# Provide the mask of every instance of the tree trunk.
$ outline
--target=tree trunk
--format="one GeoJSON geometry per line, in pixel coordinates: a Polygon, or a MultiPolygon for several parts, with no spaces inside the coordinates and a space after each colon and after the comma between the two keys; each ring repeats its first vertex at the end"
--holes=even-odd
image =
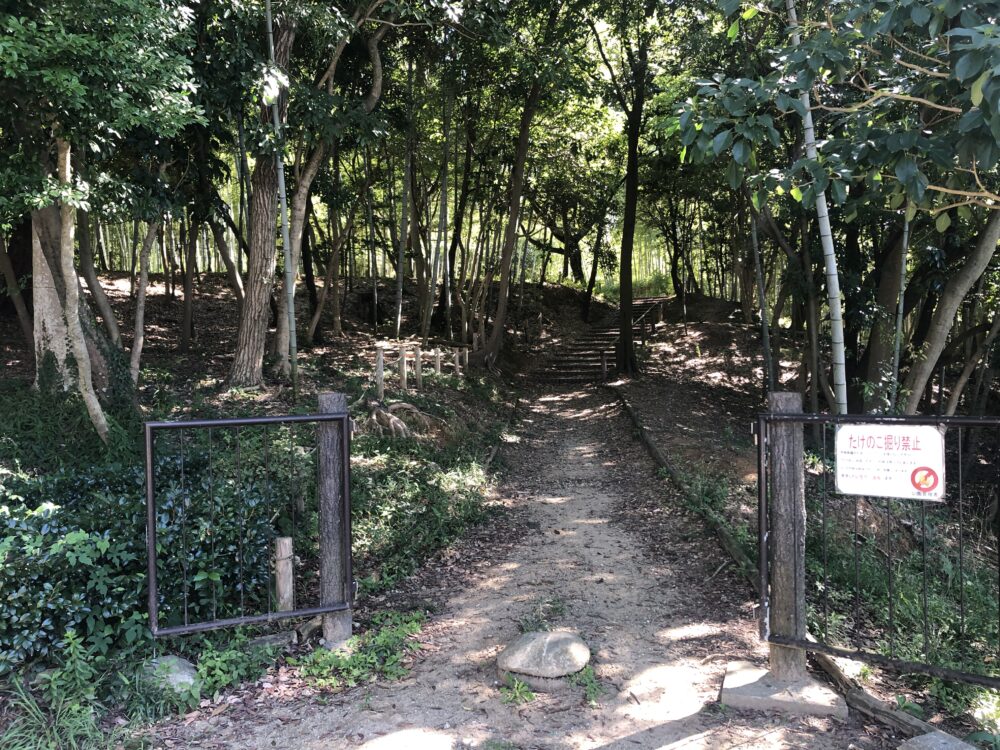
{"type": "Polygon", "coordinates": [[[226,236],[225,229],[219,222],[217,218],[213,216],[208,219],[215,241],[217,248],[227,272],[227,278],[236,298],[238,309],[241,313],[245,295],[243,280],[236,261],[232,257],[226,236]]]}
{"type": "Polygon", "coordinates": [[[250,250],[243,309],[239,321],[235,354],[229,377],[230,384],[234,386],[256,387],[263,384],[263,363],[270,297],[274,283],[276,244],[274,234],[274,224],[277,207],[277,167],[274,157],[262,157],[257,160],[251,177],[252,195],[249,212],[250,250]]]}
{"type": "Polygon", "coordinates": [[[98,279],[95,268],[89,226],[89,213],[81,209],[77,209],[77,220],[78,242],[80,257],[80,268],[98,311],[110,340],[116,346],[121,346],[121,337],[119,327],[109,301],[98,279]]]}
{"type": "Polygon", "coordinates": [[[6,239],[0,233],[0,272],[2,272],[7,294],[10,298],[15,309],[25,342],[30,351],[34,351],[34,340],[32,319],[27,309],[13,265],[7,251],[6,239]]]}
{"type": "Polygon", "coordinates": [[[138,384],[140,369],[141,354],[144,344],[144,320],[149,271],[149,263],[152,246],[156,239],[162,222],[158,219],[149,224],[147,231],[140,250],[139,263],[139,284],[137,293],[133,340],[130,356],[130,374],[133,384],[138,384]]]}
{"type": "Polygon", "coordinates": [[[537,110],[542,84],[541,79],[535,79],[529,91],[521,117],[518,140],[511,173],[508,212],[500,263],[500,286],[492,332],[483,352],[484,361],[491,365],[498,357],[502,347],[508,300],[509,277],[520,214],[521,195],[523,189],[525,165],[529,144],[531,123],[537,110]]]}
{"type": "Polygon", "coordinates": [[[186,237],[187,247],[183,249],[186,254],[183,282],[183,290],[184,294],[180,343],[179,350],[185,353],[189,351],[194,337],[193,320],[193,298],[194,276],[197,261],[196,257],[199,232],[199,224],[189,217],[189,223],[186,237]]]}
{"type": "MultiPolygon", "coordinates": [[[[644,97],[637,91],[632,109],[628,115],[626,126],[627,148],[627,157],[625,181],[625,197],[622,228],[620,267],[620,280],[619,303],[620,307],[619,330],[619,347],[617,353],[617,365],[620,373],[627,375],[635,375],[639,371],[635,355],[633,336],[633,304],[632,258],[638,199],[638,146],[641,129],[643,101],[644,97]]],[[[643,66],[641,74],[644,80],[646,70],[643,66]]]]}
{"type": "MultiPolygon", "coordinates": [[[[818,192],[816,198],[817,218],[824,259],[831,330],[831,349],[833,369],[833,385],[836,401],[836,413],[847,414],[846,355],[838,270],[825,192],[818,192]]],[[[804,143],[808,158],[814,161],[818,159],[809,92],[803,92],[800,97],[805,109],[803,117],[804,143]]],[[[800,38],[794,0],[786,0],[786,7],[790,26],[792,30],[792,44],[797,47],[800,43],[800,38]]]]}
{"type": "Polygon", "coordinates": [[[960,269],[951,276],[943,291],[930,323],[930,328],[919,358],[913,364],[904,385],[904,390],[909,393],[904,409],[904,414],[914,414],[919,406],[921,396],[933,373],[939,357],[945,346],[959,306],[969,290],[985,270],[996,250],[1000,235],[1000,211],[993,210],[980,233],[972,253],[968,255],[960,269]]]}
{"type": "MultiPolygon", "coordinates": [[[[259,154],[251,178],[251,198],[249,216],[250,248],[244,305],[240,316],[235,353],[229,376],[229,383],[234,386],[255,387],[263,385],[263,361],[270,299],[274,284],[276,244],[275,239],[275,218],[277,210],[278,171],[276,155],[259,154]]],[[[275,32],[275,62],[278,67],[287,69],[295,34],[295,22],[283,18],[275,32]]],[[[267,104],[260,102],[260,121],[266,125],[271,124],[267,104]]]]}
{"type": "MultiPolygon", "coordinates": [[[[75,250],[74,242],[75,210],[68,202],[35,210],[32,214],[33,234],[33,266],[36,369],[38,386],[50,375],[45,370],[55,365],[53,385],[70,386],[71,373],[75,370],[77,387],[101,441],[107,442],[109,430],[103,410],[98,400],[93,380],[92,356],[101,356],[95,345],[89,352],[81,320],[80,287],[74,263],[75,250]],[[67,366],[70,356],[75,364],[74,369],[67,366]]],[[[56,140],[57,155],[56,179],[68,190],[72,183],[72,174],[69,143],[60,138],[56,140]]]]}

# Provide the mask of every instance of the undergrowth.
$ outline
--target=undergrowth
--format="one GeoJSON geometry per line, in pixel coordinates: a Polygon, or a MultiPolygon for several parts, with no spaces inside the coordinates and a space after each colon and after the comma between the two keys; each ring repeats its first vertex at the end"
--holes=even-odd
{"type": "MultiPolygon", "coordinates": [[[[831,644],[849,647],[857,634],[869,639],[874,651],[900,659],[978,672],[991,668],[1000,634],[997,612],[996,568],[967,554],[960,581],[954,541],[946,531],[943,519],[928,513],[925,564],[923,535],[907,550],[897,550],[892,560],[892,606],[890,627],[890,583],[883,541],[863,532],[853,542],[842,528],[839,535],[823,544],[823,510],[818,494],[807,491],[807,537],[806,542],[807,614],[810,631],[831,644]],[[963,624],[957,614],[959,600],[964,598],[965,616],[963,624]]],[[[683,503],[692,511],[727,531],[755,564],[757,557],[756,530],[733,510],[727,479],[688,470],[681,475],[683,503]]],[[[927,676],[908,675],[907,682],[936,701],[948,715],[959,716],[972,713],[981,724],[1000,732],[1000,702],[995,693],[975,686],[927,676]]],[[[827,535],[835,531],[836,521],[828,521],[827,535]]],[[[904,514],[901,508],[894,509],[898,517],[904,514]]]]}
{"type": "Polygon", "coordinates": [[[373,618],[370,629],[361,635],[353,636],[341,650],[316,649],[304,657],[288,660],[289,664],[297,668],[299,675],[318,687],[329,689],[347,688],[381,679],[396,680],[403,678],[409,673],[405,661],[408,655],[419,649],[419,645],[414,638],[420,631],[425,618],[421,612],[402,613],[389,611],[376,614],[373,618]]]}
{"type": "MultiPolygon", "coordinates": [[[[0,686],[16,718],[0,739],[1,747],[109,747],[109,713],[142,722],[197,705],[197,701],[259,677],[275,655],[247,648],[245,633],[162,639],[155,650],[147,617],[144,477],[138,421],[116,423],[109,447],[97,440],[79,398],[42,396],[25,384],[0,383],[0,591],[0,686]],[[191,693],[163,691],[148,679],[146,666],[156,652],[179,653],[196,663],[201,687],[191,693]]],[[[271,541],[275,533],[293,534],[304,577],[295,584],[304,595],[315,595],[316,557],[315,450],[303,434],[274,429],[226,436],[219,430],[208,442],[162,443],[156,463],[161,625],[177,624],[185,613],[193,620],[230,616],[241,606],[273,606],[269,577],[271,541]],[[306,498],[299,511],[291,511],[293,496],[306,498]],[[278,483],[290,488],[287,495],[274,495],[278,483]]],[[[489,378],[429,377],[423,393],[389,393],[389,400],[406,398],[446,427],[403,441],[364,430],[353,439],[351,484],[355,574],[362,594],[392,586],[491,512],[485,501],[488,479],[483,462],[507,415],[499,389],[489,378]]],[[[399,676],[419,618],[389,615],[376,618],[374,631],[357,637],[351,657],[318,656],[300,667],[346,684],[399,676]]],[[[151,406],[147,419],[259,415],[256,394],[215,393],[213,407],[197,387],[181,403],[169,372],[150,372],[144,394],[151,406]]],[[[338,383],[354,402],[367,385],[368,371],[359,369],[345,372],[312,367],[325,384],[338,383]]],[[[315,406],[301,404],[288,412],[311,413],[315,406]]]]}

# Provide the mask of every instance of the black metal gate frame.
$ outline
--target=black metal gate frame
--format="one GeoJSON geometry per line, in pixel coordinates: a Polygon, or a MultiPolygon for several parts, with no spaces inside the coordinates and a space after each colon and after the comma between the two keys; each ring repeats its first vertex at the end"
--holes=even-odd
{"type": "Polygon", "coordinates": [[[759,617],[760,639],[765,642],[868,663],[897,672],[925,674],[947,680],[974,684],[993,689],[1000,689],[1000,677],[993,677],[925,663],[892,658],[876,652],[832,646],[808,635],[805,640],[771,634],[769,628],[769,561],[768,464],[767,460],[769,431],[768,426],[774,423],[833,425],[857,424],[894,425],[925,425],[943,427],[1000,427],[1000,417],[947,416],[837,415],[790,413],[760,413],[755,424],[758,452],[758,509],[759,617]]]}
{"type": "Polygon", "coordinates": [[[155,432],[171,430],[225,428],[278,424],[335,422],[340,425],[341,435],[343,476],[341,493],[343,507],[342,544],[345,551],[345,573],[347,582],[353,581],[353,565],[351,544],[350,455],[351,421],[347,412],[298,415],[177,421],[153,421],[144,423],[146,504],[147,508],[147,523],[146,530],[149,628],[153,636],[158,637],[196,633],[236,626],[269,622],[291,618],[304,617],[347,611],[353,607],[354,585],[345,585],[346,601],[315,607],[229,618],[165,627],[159,627],[156,537],[156,502],[153,458],[155,432]]]}

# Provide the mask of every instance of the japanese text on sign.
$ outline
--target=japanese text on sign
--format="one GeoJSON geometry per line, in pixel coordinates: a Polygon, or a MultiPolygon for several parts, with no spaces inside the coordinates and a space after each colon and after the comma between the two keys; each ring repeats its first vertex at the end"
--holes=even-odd
{"type": "Polygon", "coordinates": [[[852,424],[839,426],[836,435],[836,486],[838,491],[845,494],[941,501],[944,496],[944,435],[937,427],[929,425],[852,424]]]}

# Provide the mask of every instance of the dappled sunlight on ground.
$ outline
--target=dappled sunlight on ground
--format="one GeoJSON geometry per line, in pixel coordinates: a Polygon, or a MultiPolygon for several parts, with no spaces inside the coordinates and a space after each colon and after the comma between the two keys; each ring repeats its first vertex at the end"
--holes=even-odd
{"type": "Polygon", "coordinates": [[[662,748],[808,748],[842,750],[857,736],[854,729],[783,719],[778,727],[769,717],[722,710],[716,701],[728,658],[762,661],[766,653],[757,640],[751,592],[724,560],[715,542],[677,503],[606,393],[593,389],[581,394],[561,393],[534,399],[518,429],[521,440],[504,445],[504,462],[511,467],[506,492],[527,519],[523,542],[511,554],[481,568],[465,586],[451,588],[418,638],[423,646],[410,675],[400,682],[371,685],[329,697],[323,705],[303,704],[292,722],[275,722],[265,707],[251,722],[224,730],[203,727],[206,747],[257,750],[278,746],[300,750],[359,749],[364,750],[650,750],[662,748]],[[589,646],[598,693],[593,704],[585,702],[582,688],[569,686],[517,705],[507,704],[495,665],[498,653],[523,630],[567,630],[579,634],[589,646]]]}
{"type": "Polygon", "coordinates": [[[380,737],[367,742],[360,746],[364,750],[450,750],[456,746],[453,738],[448,735],[429,728],[417,728],[404,730],[380,737]]]}

